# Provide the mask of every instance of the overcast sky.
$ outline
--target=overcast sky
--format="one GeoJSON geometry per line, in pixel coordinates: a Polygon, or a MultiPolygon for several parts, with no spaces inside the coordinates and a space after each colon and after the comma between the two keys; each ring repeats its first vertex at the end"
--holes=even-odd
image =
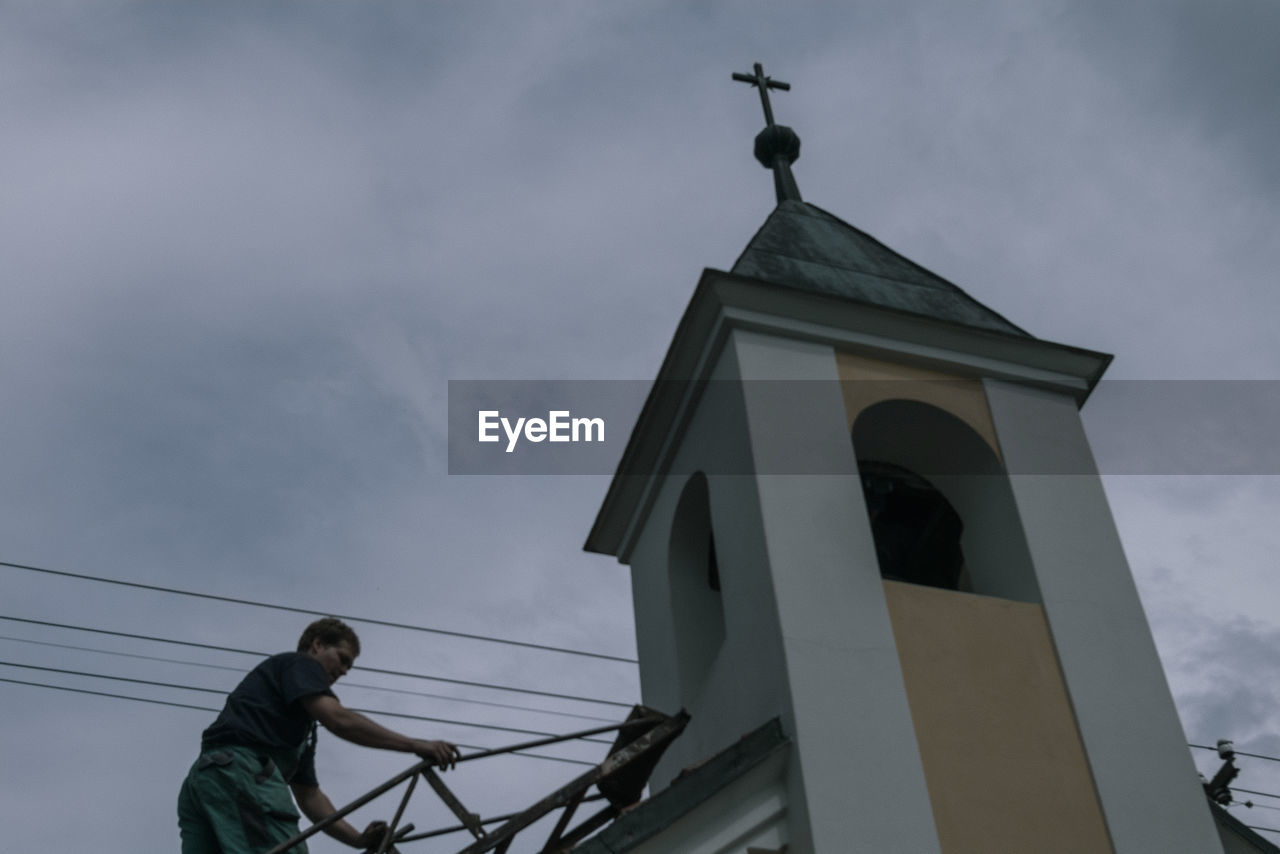
{"type": "MultiPolygon", "coordinates": [[[[774,96],[775,114],[804,140],[795,174],[804,197],[957,284],[1037,337],[1115,354],[1109,379],[1085,411],[1119,525],[1189,738],[1280,757],[1280,579],[1280,480],[1275,452],[1280,188],[1280,7],[1268,0],[765,3],[94,2],[0,1],[0,561],[632,658],[635,650],[626,567],[580,551],[608,478],[449,476],[446,449],[448,380],[651,380],[703,267],[727,269],[774,206],[772,180],[750,155],[762,118],[755,93],[729,76],[758,62],[793,89],[774,96]]],[[[0,808],[7,850],[175,851],[175,792],[213,713],[0,682],[0,808]]],[[[267,652],[292,648],[306,616],[0,568],[0,615],[267,652]]],[[[29,669],[34,665],[229,690],[255,657],[41,626],[0,619],[0,677],[216,708],[220,696],[29,669]]],[[[624,703],[639,699],[634,664],[359,624],[367,666],[624,703]]],[[[551,714],[349,686],[338,694],[353,706],[538,731],[570,732],[619,713],[618,706],[356,672],[349,682],[550,710],[551,714]]],[[[467,805],[484,813],[524,807],[582,768],[548,760],[514,758],[467,765],[451,777],[467,805]]],[[[407,760],[322,738],[320,779],[340,804],[408,765],[407,760]]],[[[527,739],[520,733],[384,718],[405,731],[491,747],[527,739]]],[[[1280,763],[1244,759],[1239,785],[1280,794],[1280,763]]],[[[1246,823],[1280,828],[1270,809],[1235,810],[1246,823]]],[[[605,748],[591,744],[556,754],[595,760],[605,748]]],[[[1194,750],[1206,773],[1217,760],[1194,750]]]]}

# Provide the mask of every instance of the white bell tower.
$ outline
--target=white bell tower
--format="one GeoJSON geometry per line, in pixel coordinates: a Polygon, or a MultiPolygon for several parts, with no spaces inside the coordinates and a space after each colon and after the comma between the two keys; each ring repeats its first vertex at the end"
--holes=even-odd
{"type": "MultiPolygon", "coordinates": [[[[656,768],[653,790],[776,716],[792,743],[783,774],[789,853],[1018,854],[1203,854],[1222,851],[1077,412],[1111,360],[1106,355],[1036,339],[946,281],[800,198],[793,181],[778,180],[778,205],[730,272],[703,271],[585,546],[631,567],[644,704],[666,711],[688,708],[693,720],[656,768]]],[[[760,149],[756,155],[776,172],[795,158],[760,149]]]]}

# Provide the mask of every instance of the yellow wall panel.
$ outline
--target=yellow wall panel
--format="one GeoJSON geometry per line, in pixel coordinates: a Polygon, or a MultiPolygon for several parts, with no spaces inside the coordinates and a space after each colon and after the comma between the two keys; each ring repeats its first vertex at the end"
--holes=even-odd
{"type": "Polygon", "coordinates": [[[1113,851],[1041,606],[890,581],[883,582],[939,837],[945,854],[1105,854],[1113,851]]]}

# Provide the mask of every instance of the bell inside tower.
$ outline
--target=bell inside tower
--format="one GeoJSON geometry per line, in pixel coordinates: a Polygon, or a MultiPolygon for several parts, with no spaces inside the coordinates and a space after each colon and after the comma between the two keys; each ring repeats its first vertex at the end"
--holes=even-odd
{"type": "Polygon", "coordinates": [[[944,495],[925,478],[901,466],[878,461],[859,461],[859,469],[881,573],[884,578],[946,589],[961,589],[964,561],[961,539],[964,528],[961,518],[944,495]]]}

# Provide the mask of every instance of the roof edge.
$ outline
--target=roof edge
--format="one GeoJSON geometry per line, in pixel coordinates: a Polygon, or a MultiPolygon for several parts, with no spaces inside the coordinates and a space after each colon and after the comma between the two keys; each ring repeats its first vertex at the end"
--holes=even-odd
{"type": "Polygon", "coordinates": [[[685,770],[666,788],[648,798],[615,820],[598,834],[572,849],[573,854],[621,854],[651,839],[694,810],[733,782],[790,747],[791,742],[786,736],[778,718],[774,718],[743,736],[736,742],[698,765],[685,770]]]}
{"type": "Polygon", "coordinates": [[[1227,829],[1243,838],[1249,844],[1256,848],[1259,854],[1280,854],[1280,848],[1245,824],[1211,799],[1209,799],[1209,805],[1216,825],[1227,829]]]}
{"type": "Polygon", "coordinates": [[[892,355],[937,367],[964,368],[975,376],[988,376],[1068,393],[1082,406],[1113,358],[1108,354],[962,324],[799,290],[710,268],[704,270],[640,413],[583,549],[616,556],[626,564],[638,521],[653,498],[652,477],[663,472],[674,451],[674,442],[725,340],[733,329],[752,330],[892,355]]]}

